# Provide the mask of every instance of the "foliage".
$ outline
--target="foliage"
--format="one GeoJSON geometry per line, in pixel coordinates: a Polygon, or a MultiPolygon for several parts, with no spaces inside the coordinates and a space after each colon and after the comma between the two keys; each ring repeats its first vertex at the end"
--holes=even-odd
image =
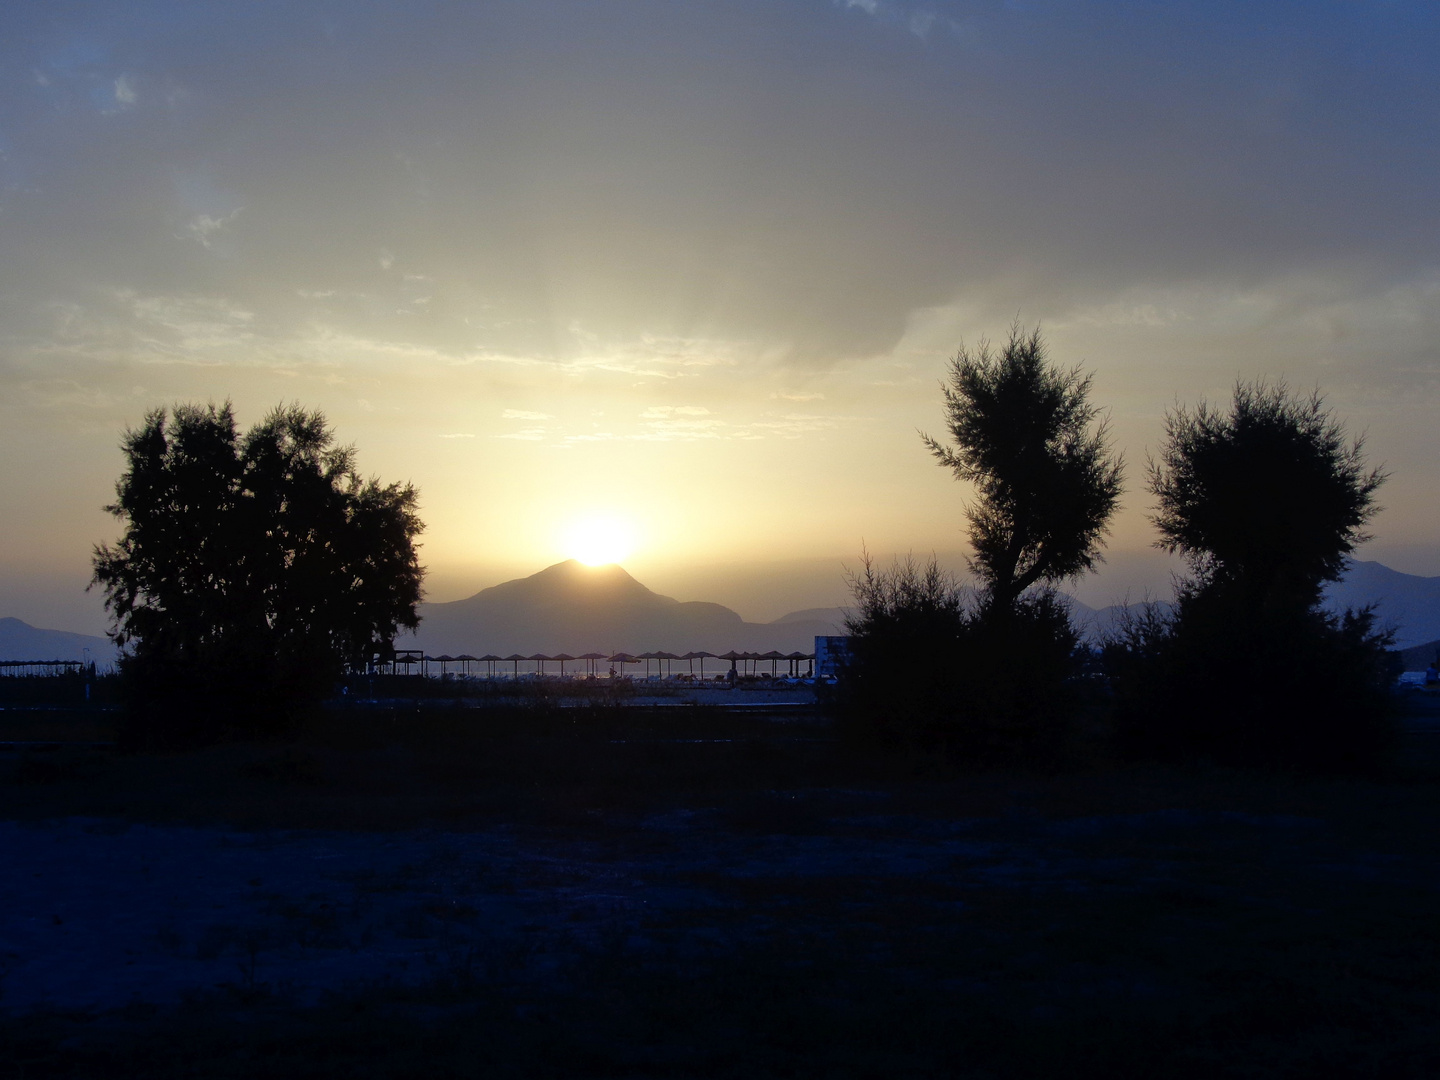
{"type": "Polygon", "coordinates": [[[1376,508],[1374,495],[1385,474],[1364,466],[1361,440],[1348,441],[1318,394],[1297,400],[1282,385],[1238,384],[1229,413],[1201,404],[1193,413],[1178,408],[1167,417],[1166,443],[1150,470],[1150,490],[1158,498],[1159,547],[1184,555],[1192,571],[1180,585],[1172,618],[1149,613],[1123,630],[1108,652],[1119,699],[1121,728],[1135,749],[1172,756],[1200,753],[1233,762],[1349,768],[1371,765],[1384,750],[1391,734],[1389,632],[1377,627],[1372,608],[1332,615],[1320,607],[1324,583],[1338,578],[1376,508]]]}
{"type": "Polygon", "coordinates": [[[1362,528],[1378,510],[1374,495],[1386,477],[1381,469],[1365,469],[1362,439],[1347,440],[1342,426],[1326,409],[1318,391],[1303,399],[1292,397],[1284,384],[1237,384],[1228,414],[1203,402],[1192,412],[1179,408],[1166,415],[1166,439],[1159,461],[1149,462],[1149,491],[1159,499],[1154,521],[1162,536],[1159,547],[1186,557],[1198,584],[1227,588],[1258,611],[1277,607],[1308,608],[1318,601],[1323,583],[1338,580],[1353,549],[1368,538],[1362,528]]]}
{"type": "Polygon", "coordinates": [[[970,563],[983,585],[972,605],[933,561],[923,570],[909,559],[884,574],[868,562],[852,582],[857,611],[849,621],[852,658],[840,685],[840,700],[851,719],[892,743],[968,758],[1032,760],[1061,752],[1075,714],[1074,661],[1077,637],[1054,584],[1093,568],[1121,490],[1122,465],[1089,398],[1090,378],[1077,370],[1063,371],[1050,364],[1038,329],[1025,335],[1017,324],[998,355],[983,341],[975,351],[960,350],[942,390],[953,447],[922,434],[926,447],[962,481],[975,484],[978,497],[966,510],[974,555],[970,563]]]}
{"type": "Polygon", "coordinates": [[[957,760],[1011,761],[1060,754],[1074,700],[1065,679],[1072,673],[1076,639],[1064,601],[1052,589],[1035,590],[1005,607],[982,598],[970,604],[965,590],[932,560],[922,568],[911,557],[878,571],[868,556],[851,582],[856,604],[845,624],[850,637],[850,658],[842,670],[838,699],[849,728],[878,738],[881,744],[957,760]]]}
{"type": "Polygon", "coordinates": [[[158,713],[203,709],[221,725],[251,726],[326,687],[345,666],[363,662],[377,643],[388,642],[399,628],[415,628],[422,575],[414,539],[422,529],[414,487],[360,479],[352,447],[337,446],[322,414],[282,405],[241,437],[228,402],[223,407],[186,405],[152,411],[122,442],[127,464],[108,511],[126,525],[118,542],[95,547],[93,586],[101,586],[113,621],[111,638],[127,650],[121,666],[140,703],[158,713]]]}
{"type": "Polygon", "coordinates": [[[1089,402],[1091,379],[1077,368],[1065,372],[1049,364],[1038,328],[1026,336],[1017,324],[998,356],[983,341],[974,352],[962,348],[951,364],[949,383],[942,388],[953,448],[922,434],[926,446],[959,480],[975,484],[979,498],[966,510],[974,556],[972,564],[993,604],[1009,608],[1031,585],[1056,583],[1094,568],[1108,521],[1119,504],[1124,464],[1110,448],[1106,422],[1095,423],[1099,410],[1089,402]]]}
{"type": "Polygon", "coordinates": [[[954,680],[963,662],[968,626],[964,591],[933,559],[922,569],[911,557],[896,563],[890,570],[877,570],[867,553],[863,558],[861,571],[850,578],[855,604],[845,620],[851,654],[840,672],[839,698],[845,717],[853,727],[868,729],[889,745],[933,744],[953,722],[958,692],[954,680]]]}
{"type": "Polygon", "coordinates": [[[1116,688],[1120,737],[1129,750],[1148,757],[1185,758],[1198,754],[1227,763],[1309,767],[1332,771],[1362,770],[1375,764],[1391,746],[1394,733],[1390,689],[1393,678],[1389,633],[1376,628],[1373,609],[1336,615],[1315,607],[1283,619],[1253,619],[1226,589],[1183,589],[1174,617],[1148,616],[1125,628],[1107,647],[1106,664],[1116,688]]]}

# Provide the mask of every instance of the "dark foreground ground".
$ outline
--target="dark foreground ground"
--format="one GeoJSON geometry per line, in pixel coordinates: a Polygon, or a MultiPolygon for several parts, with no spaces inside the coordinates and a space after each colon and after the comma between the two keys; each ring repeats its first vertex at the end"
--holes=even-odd
{"type": "Polygon", "coordinates": [[[436,710],[319,719],[300,741],[151,756],[80,747],[0,754],[0,1074],[6,1077],[571,1076],[640,1077],[947,1076],[1437,1076],[1440,1062],[1440,733],[1412,732],[1389,775],[1376,779],[1322,779],[1097,763],[1056,774],[933,775],[918,763],[875,758],[804,719],[685,713],[486,714],[436,710]]]}

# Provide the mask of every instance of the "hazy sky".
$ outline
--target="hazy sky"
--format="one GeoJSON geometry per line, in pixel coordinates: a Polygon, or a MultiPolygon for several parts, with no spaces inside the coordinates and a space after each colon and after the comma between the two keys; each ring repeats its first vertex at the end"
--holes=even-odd
{"type": "Polygon", "coordinates": [[[365,470],[421,488],[431,598],[449,600],[571,555],[574,522],[607,514],[634,534],[626,568],[665,592],[735,603],[751,619],[844,596],[835,568],[860,551],[958,551],[965,492],[927,457],[915,430],[943,431],[937,383],[956,346],[1039,321],[1059,362],[1087,365],[1131,468],[1112,564],[1152,542],[1141,472],[1168,406],[1226,397],[1237,376],[1318,387],[1392,474],[1366,555],[1415,573],[1440,574],[1440,355],[1440,7],[1430,2],[918,2],[883,0],[232,3],[45,3],[0,8],[0,615],[93,632],[101,626],[98,597],[83,595],[92,544],[117,534],[108,516],[123,429],[159,404],[232,398],[244,426],[283,400],[324,409],[365,470]],[[743,580],[777,581],[787,566],[813,589],[744,591],[743,580]]]}

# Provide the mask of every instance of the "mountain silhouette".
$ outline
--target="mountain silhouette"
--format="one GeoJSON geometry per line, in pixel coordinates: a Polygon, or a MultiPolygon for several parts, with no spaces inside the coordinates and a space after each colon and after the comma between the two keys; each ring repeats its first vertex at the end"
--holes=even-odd
{"type": "Polygon", "coordinates": [[[1375,603],[1380,625],[1396,629],[1396,647],[1404,649],[1440,638],[1440,577],[1427,577],[1400,572],[1374,561],[1356,561],[1351,563],[1342,579],[1325,588],[1325,607],[1338,612],[1347,607],[1358,608],[1368,603],[1375,603]]]}
{"type": "MultiPolygon", "coordinates": [[[[1327,585],[1322,596],[1322,607],[1338,615],[1347,608],[1358,609],[1368,604],[1375,604],[1379,626],[1396,630],[1396,649],[1407,650],[1423,644],[1429,646],[1440,638],[1440,577],[1427,577],[1400,572],[1374,561],[1352,561],[1339,581],[1327,585]]],[[[1096,610],[1075,602],[1075,622],[1092,640],[1098,641],[1119,628],[1125,605],[1115,605],[1096,610]]],[[[1170,601],[1160,600],[1159,607],[1167,613],[1174,609],[1170,601]]]]}
{"type": "MultiPolygon", "coordinates": [[[[417,636],[397,640],[399,647],[420,647],[431,653],[510,654],[639,651],[810,651],[814,636],[843,633],[841,608],[821,608],[792,612],[770,623],[749,623],[723,604],[683,602],[650,590],[617,565],[592,568],[571,560],[493,587],[457,602],[421,604],[422,625],[417,636]]],[[[1440,578],[1401,573],[1373,560],[1352,562],[1343,579],[1326,588],[1324,604],[1333,611],[1375,602],[1381,624],[1397,628],[1397,648],[1404,649],[1440,640],[1440,578]]],[[[17,618],[0,618],[0,660],[82,660],[85,648],[101,666],[113,662],[118,651],[106,638],[35,627],[17,618]]],[[[1119,607],[1092,609],[1075,600],[1072,613],[1079,628],[1097,637],[1114,624],[1119,607]]]]}
{"type": "Polygon", "coordinates": [[[772,623],[746,623],[737,612],[717,603],[680,601],[650,590],[618,565],[590,567],[570,559],[527,577],[508,581],[454,602],[421,604],[422,625],[412,641],[397,640],[398,647],[420,647],[430,654],[509,654],[666,651],[811,651],[814,635],[840,633],[833,623],[810,612],[792,614],[772,623]]]}
{"type": "Polygon", "coordinates": [[[114,662],[117,656],[117,649],[107,638],[64,631],[37,628],[17,618],[0,618],[0,660],[43,661],[53,660],[80,661],[86,660],[85,650],[90,649],[88,658],[103,667],[114,662]]]}

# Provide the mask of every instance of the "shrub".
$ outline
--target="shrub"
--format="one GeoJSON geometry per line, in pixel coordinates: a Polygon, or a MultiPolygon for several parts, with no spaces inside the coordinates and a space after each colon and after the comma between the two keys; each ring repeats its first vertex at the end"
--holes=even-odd
{"type": "Polygon", "coordinates": [[[842,719],[850,731],[875,739],[884,747],[911,751],[944,762],[1012,762],[1056,757],[1067,747],[1075,697],[1067,678],[1073,673],[1076,638],[1064,600],[1052,590],[1034,590],[1003,606],[975,599],[932,560],[922,568],[910,557],[881,572],[867,558],[852,583],[856,607],[847,620],[851,654],[841,673],[837,697],[842,719]]]}

